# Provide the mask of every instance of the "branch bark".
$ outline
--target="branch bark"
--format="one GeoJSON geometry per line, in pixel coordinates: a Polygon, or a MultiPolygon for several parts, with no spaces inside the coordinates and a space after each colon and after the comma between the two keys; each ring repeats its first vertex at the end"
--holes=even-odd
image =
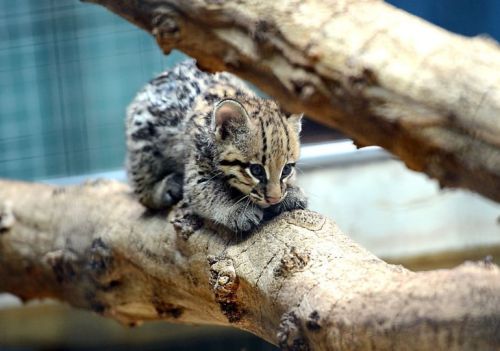
{"type": "Polygon", "coordinates": [[[410,350],[491,350],[500,348],[500,268],[488,262],[468,263],[454,269],[415,273],[398,266],[386,264],[348,239],[333,222],[313,212],[300,211],[284,214],[247,238],[235,238],[221,229],[213,227],[190,214],[186,208],[177,208],[168,213],[150,214],[134,199],[128,187],[120,183],[103,181],[65,188],[0,180],[0,291],[10,292],[24,299],[51,297],[66,301],[74,306],[91,310],[130,325],[149,320],[165,320],[183,323],[204,323],[234,326],[251,332],[287,350],[364,350],[387,349],[410,350]]]}
{"type": "Polygon", "coordinates": [[[496,201],[500,201],[500,51],[496,42],[483,38],[466,38],[452,34],[378,0],[348,0],[344,1],[304,0],[248,1],[174,0],[83,0],[103,5],[154,35],[165,54],[176,48],[197,59],[201,68],[212,71],[230,71],[251,82],[278,100],[291,111],[304,112],[318,121],[338,128],[354,139],[358,146],[380,145],[401,158],[410,169],[423,172],[438,180],[442,187],[463,187],[477,192],[496,201]]]}

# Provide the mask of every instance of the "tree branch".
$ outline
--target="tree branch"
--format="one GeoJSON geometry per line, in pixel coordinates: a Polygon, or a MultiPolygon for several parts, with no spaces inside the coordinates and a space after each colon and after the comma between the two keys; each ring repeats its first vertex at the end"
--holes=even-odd
{"type": "Polygon", "coordinates": [[[169,213],[151,214],[141,207],[124,184],[103,181],[65,188],[0,180],[0,291],[7,291],[26,299],[46,297],[56,298],[132,325],[149,320],[165,320],[183,323],[206,323],[233,326],[250,331],[287,350],[360,350],[383,349],[419,350],[450,350],[495,349],[500,347],[500,268],[490,263],[467,263],[455,269],[413,273],[399,266],[386,264],[345,237],[333,222],[313,212],[299,211],[284,214],[261,228],[252,236],[238,240],[220,228],[213,227],[190,214],[186,208],[173,210],[169,213]]]}
{"type": "Polygon", "coordinates": [[[83,0],[100,4],[153,34],[166,54],[175,47],[196,58],[201,68],[212,71],[230,71],[252,82],[293,111],[306,113],[317,121],[337,127],[353,138],[359,146],[380,145],[401,158],[410,169],[423,172],[438,180],[442,186],[467,188],[500,202],[500,74],[500,49],[494,41],[483,38],[469,39],[452,34],[377,0],[320,1],[314,0],[236,1],[181,0],[83,0]]]}

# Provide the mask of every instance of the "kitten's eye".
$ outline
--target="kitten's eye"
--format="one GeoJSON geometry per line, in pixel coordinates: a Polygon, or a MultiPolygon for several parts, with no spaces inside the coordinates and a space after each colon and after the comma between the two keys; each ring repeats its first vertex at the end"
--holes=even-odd
{"type": "Polygon", "coordinates": [[[291,163],[287,164],[283,167],[282,174],[281,178],[282,177],[283,178],[291,174],[293,168],[293,164],[289,164],[291,163]]]}
{"type": "Polygon", "coordinates": [[[251,164],[249,167],[249,169],[252,175],[259,179],[263,177],[265,173],[265,172],[264,168],[261,165],[257,164],[251,164]]]}

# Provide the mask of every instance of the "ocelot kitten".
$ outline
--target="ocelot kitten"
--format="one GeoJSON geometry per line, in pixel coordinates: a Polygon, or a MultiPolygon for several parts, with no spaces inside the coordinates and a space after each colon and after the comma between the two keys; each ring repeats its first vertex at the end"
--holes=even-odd
{"type": "Polygon", "coordinates": [[[152,209],[159,209],[171,206],[183,198],[198,215],[223,225],[235,232],[249,232],[262,222],[266,211],[266,217],[290,210],[306,207],[307,201],[301,190],[294,185],[295,173],[295,164],[299,157],[299,134],[301,127],[301,115],[291,115],[281,110],[275,101],[259,98],[237,78],[229,73],[208,74],[198,70],[194,61],[190,60],[178,65],[154,79],[140,91],[128,109],[126,127],[128,153],[127,158],[127,168],[130,181],[141,203],[152,209]]]}

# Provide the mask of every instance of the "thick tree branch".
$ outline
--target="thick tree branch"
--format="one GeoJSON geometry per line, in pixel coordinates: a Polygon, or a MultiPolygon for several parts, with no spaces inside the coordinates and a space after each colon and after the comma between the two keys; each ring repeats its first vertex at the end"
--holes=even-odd
{"type": "Polygon", "coordinates": [[[468,39],[452,34],[377,0],[348,0],[344,1],[322,0],[230,1],[196,0],[83,0],[101,4],[155,35],[166,54],[175,47],[197,59],[202,68],[213,71],[227,70],[247,79],[277,99],[290,110],[304,112],[319,121],[337,127],[353,138],[359,146],[380,145],[400,157],[409,168],[426,173],[439,181],[442,186],[467,188],[500,202],[500,51],[497,43],[483,38],[468,39]]]}
{"type": "Polygon", "coordinates": [[[132,325],[145,320],[166,320],[185,323],[205,323],[235,326],[252,332],[288,350],[363,350],[386,349],[411,350],[490,350],[500,348],[500,268],[490,263],[467,263],[455,269],[416,273],[383,262],[345,237],[333,222],[313,212],[299,211],[288,213],[265,225],[252,236],[238,240],[221,229],[212,227],[179,208],[168,213],[151,214],[139,205],[125,184],[104,181],[73,187],[61,188],[45,185],[0,181],[0,291],[8,291],[25,299],[53,297],[132,325]]]}

